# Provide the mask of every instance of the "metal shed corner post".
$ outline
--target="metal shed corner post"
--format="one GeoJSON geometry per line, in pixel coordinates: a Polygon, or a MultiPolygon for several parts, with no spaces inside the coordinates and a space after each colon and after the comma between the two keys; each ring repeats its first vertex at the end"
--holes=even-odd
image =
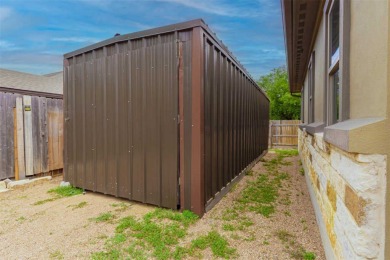
{"type": "Polygon", "coordinates": [[[191,210],[201,216],[205,213],[205,203],[204,171],[204,103],[203,64],[204,60],[203,53],[203,45],[204,39],[202,27],[196,27],[193,29],[192,44],[192,87],[191,91],[192,99],[192,132],[191,139],[192,143],[191,158],[191,210]]]}

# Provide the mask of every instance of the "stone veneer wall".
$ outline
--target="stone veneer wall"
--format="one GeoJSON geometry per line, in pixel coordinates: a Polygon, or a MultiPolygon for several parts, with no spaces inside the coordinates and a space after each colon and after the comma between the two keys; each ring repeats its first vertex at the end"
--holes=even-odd
{"type": "Polygon", "coordinates": [[[299,150],[308,185],[320,230],[327,258],[332,259],[384,259],[385,225],[386,165],[386,155],[348,153],[337,148],[324,141],[322,132],[313,136],[304,131],[299,130],[299,150]]]}

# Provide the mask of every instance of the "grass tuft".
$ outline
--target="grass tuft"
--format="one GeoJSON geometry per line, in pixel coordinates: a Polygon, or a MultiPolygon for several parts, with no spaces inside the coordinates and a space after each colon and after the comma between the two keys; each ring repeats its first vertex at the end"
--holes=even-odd
{"type": "MultiPolygon", "coordinates": [[[[99,253],[103,256],[111,258],[112,250],[115,249],[119,251],[121,258],[142,259],[156,258],[157,259],[181,259],[189,253],[188,248],[176,246],[182,238],[186,237],[188,227],[198,220],[198,216],[190,211],[186,210],[181,213],[174,211],[160,208],[144,215],[142,219],[137,219],[133,216],[128,216],[120,219],[116,228],[116,232],[115,236],[109,239],[107,243],[107,251],[99,253]]],[[[94,258],[100,255],[94,254],[94,258]]]]}
{"type": "Polygon", "coordinates": [[[115,214],[114,216],[111,212],[101,213],[98,217],[90,219],[93,220],[96,222],[107,222],[113,219],[114,217],[115,219],[115,214]]]}
{"type": "Polygon", "coordinates": [[[48,193],[52,193],[56,194],[61,197],[68,197],[76,195],[82,194],[83,190],[82,189],[71,186],[60,186],[49,190],[48,193]]]}
{"type": "Polygon", "coordinates": [[[72,205],[67,206],[73,209],[71,210],[79,209],[77,208],[82,208],[86,206],[87,206],[88,203],[86,201],[82,201],[84,202],[81,202],[77,204],[73,205],[72,205]]]}
{"type": "Polygon", "coordinates": [[[54,197],[47,199],[38,201],[32,204],[35,205],[40,205],[44,204],[48,202],[54,201],[64,197],[68,197],[81,194],[83,192],[82,189],[71,186],[60,186],[49,190],[48,193],[55,194],[55,197],[54,197]]]}
{"type": "Polygon", "coordinates": [[[227,259],[234,257],[236,253],[236,249],[233,248],[229,246],[229,244],[225,238],[220,235],[217,231],[210,231],[206,236],[202,236],[192,241],[191,247],[190,251],[195,249],[204,250],[209,247],[210,247],[215,257],[219,257],[227,259]]]}

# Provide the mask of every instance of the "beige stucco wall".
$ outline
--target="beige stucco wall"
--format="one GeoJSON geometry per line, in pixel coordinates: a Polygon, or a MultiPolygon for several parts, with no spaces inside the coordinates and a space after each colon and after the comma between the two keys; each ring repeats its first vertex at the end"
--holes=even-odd
{"type": "Polygon", "coordinates": [[[351,0],[351,7],[350,55],[350,116],[353,120],[354,118],[375,117],[386,117],[387,102],[388,76],[388,49],[390,44],[389,39],[389,25],[388,21],[389,13],[389,0],[373,0],[367,1],[351,0]]]}
{"type": "Polygon", "coordinates": [[[324,122],[324,108],[323,110],[324,102],[324,94],[325,74],[325,70],[324,66],[325,62],[325,23],[324,18],[319,27],[316,40],[314,45],[315,57],[315,115],[315,122],[324,122]]]}
{"type": "Polygon", "coordinates": [[[308,121],[308,81],[307,76],[304,83],[304,104],[303,102],[304,106],[304,117],[302,122],[306,123],[307,125],[308,121]]]}

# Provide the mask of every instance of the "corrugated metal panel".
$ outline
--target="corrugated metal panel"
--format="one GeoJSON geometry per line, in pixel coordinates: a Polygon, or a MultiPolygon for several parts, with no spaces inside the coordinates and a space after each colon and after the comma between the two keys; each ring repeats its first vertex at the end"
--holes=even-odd
{"type": "Polygon", "coordinates": [[[269,101],[253,80],[225,53],[221,47],[206,34],[206,38],[204,46],[205,60],[204,79],[205,89],[204,95],[205,105],[204,115],[205,121],[204,129],[205,155],[205,205],[210,205],[233,180],[246,170],[247,166],[253,162],[267,149],[268,129],[268,111],[269,101]]]}
{"type": "Polygon", "coordinates": [[[72,57],[66,60],[64,93],[66,102],[66,166],[65,179],[78,187],[152,204],[177,209],[177,174],[178,170],[177,123],[178,106],[176,38],[174,33],[164,35],[157,35],[146,38],[136,39],[118,43],[72,57]]]}

